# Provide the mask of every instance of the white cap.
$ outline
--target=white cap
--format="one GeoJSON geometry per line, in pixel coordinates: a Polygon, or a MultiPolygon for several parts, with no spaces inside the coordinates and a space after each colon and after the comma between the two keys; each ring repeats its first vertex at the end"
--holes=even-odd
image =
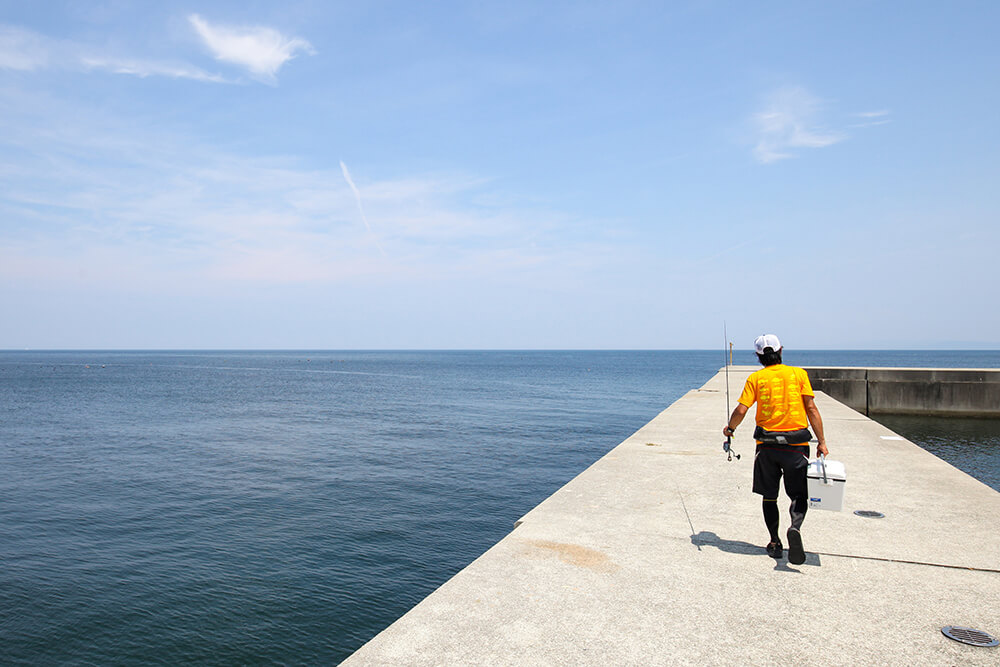
{"type": "Polygon", "coordinates": [[[764,354],[767,348],[771,348],[771,351],[776,352],[780,350],[782,346],[777,336],[773,334],[765,334],[756,338],[754,344],[755,350],[757,354],[764,354]]]}

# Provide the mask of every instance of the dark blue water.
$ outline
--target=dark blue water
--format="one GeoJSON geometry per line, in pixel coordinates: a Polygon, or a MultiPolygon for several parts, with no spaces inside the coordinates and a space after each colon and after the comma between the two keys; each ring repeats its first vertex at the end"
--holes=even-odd
{"type": "MultiPolygon", "coordinates": [[[[0,664],[337,663],[509,532],[513,522],[691,388],[700,386],[724,364],[718,352],[1,352],[0,369],[0,664]]],[[[805,352],[785,358],[795,364],[1000,367],[1000,353],[805,352]]],[[[994,431],[992,444],[971,443],[985,454],[986,476],[1000,471],[1000,444],[994,431]]]]}

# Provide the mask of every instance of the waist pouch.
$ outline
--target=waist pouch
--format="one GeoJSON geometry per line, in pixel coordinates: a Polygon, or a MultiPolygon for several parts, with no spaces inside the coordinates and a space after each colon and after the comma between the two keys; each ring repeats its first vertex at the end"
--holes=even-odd
{"type": "Polygon", "coordinates": [[[760,443],[766,445],[792,445],[807,444],[812,439],[812,435],[808,428],[804,429],[792,431],[772,431],[766,430],[757,425],[753,434],[754,439],[760,443]]]}

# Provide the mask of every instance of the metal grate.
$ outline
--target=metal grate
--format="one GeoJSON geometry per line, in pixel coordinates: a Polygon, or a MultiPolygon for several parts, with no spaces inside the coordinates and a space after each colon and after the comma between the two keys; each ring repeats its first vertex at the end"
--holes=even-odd
{"type": "Polygon", "coordinates": [[[985,632],[971,628],[959,626],[945,626],[941,631],[946,637],[965,644],[982,647],[994,647],[1000,645],[1000,641],[989,634],[985,632]]]}
{"type": "Polygon", "coordinates": [[[877,511],[869,510],[855,510],[854,514],[861,517],[870,518],[884,518],[885,514],[877,511]]]}

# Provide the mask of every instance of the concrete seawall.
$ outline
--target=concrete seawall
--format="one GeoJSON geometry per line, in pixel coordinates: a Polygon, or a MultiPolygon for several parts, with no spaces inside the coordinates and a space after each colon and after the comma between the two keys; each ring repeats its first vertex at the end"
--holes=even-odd
{"type": "MultiPolygon", "coordinates": [[[[944,637],[942,626],[969,626],[1000,637],[1000,537],[996,529],[1000,494],[825,394],[817,394],[833,459],[845,462],[848,478],[842,512],[810,511],[803,529],[807,560],[801,567],[768,558],[759,498],[749,491],[753,459],[752,414],[738,432],[733,445],[743,458],[728,462],[720,447],[726,408],[724,376],[721,372],[698,390],[692,390],[518,521],[516,529],[345,661],[344,665],[774,665],[997,665],[1000,649],[964,645],[944,637]],[[853,510],[875,510],[885,514],[882,519],[860,518],[853,510]]],[[[741,387],[751,367],[730,368],[730,387],[741,387]]],[[[788,524],[786,502],[781,502],[783,530],[788,524]]]]}
{"type": "Polygon", "coordinates": [[[814,389],[821,391],[865,415],[886,414],[916,414],[932,416],[977,417],[1000,417],[1000,369],[959,369],[806,367],[814,389]]]}

